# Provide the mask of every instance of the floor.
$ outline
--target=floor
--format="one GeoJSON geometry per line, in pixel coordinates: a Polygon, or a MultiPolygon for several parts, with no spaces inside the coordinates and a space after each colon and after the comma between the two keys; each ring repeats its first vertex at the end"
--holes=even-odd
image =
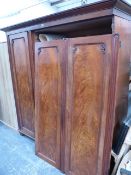
{"type": "Polygon", "coordinates": [[[8,127],[1,123],[0,124],[0,175],[63,175],[61,172],[46,162],[37,157],[34,152],[35,148],[34,141],[24,136],[22,136],[16,131],[8,127]]]}

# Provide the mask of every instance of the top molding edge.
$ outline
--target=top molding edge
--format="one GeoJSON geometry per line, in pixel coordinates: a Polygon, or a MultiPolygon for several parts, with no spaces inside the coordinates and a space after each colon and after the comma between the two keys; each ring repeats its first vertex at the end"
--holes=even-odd
{"type": "MultiPolygon", "coordinates": [[[[25,27],[33,26],[38,24],[47,22],[57,20],[64,18],[70,17],[71,16],[75,16],[83,14],[85,14],[102,10],[108,9],[112,9],[116,8],[130,16],[131,16],[131,6],[123,0],[103,0],[95,3],[90,4],[80,7],[75,8],[68,10],[53,14],[38,18],[24,22],[13,25],[3,28],[0,29],[1,30],[7,32],[11,31],[12,30],[16,30],[25,27]]],[[[114,15],[113,13],[113,9],[112,11],[112,15],[114,15]]]]}

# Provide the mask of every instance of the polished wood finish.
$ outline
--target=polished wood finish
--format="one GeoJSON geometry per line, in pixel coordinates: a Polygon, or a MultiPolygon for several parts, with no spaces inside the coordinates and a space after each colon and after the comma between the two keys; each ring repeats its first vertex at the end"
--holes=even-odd
{"type": "Polygon", "coordinates": [[[108,155],[108,163],[105,164],[106,155],[108,154],[104,148],[111,148],[111,143],[106,140],[108,139],[110,140],[110,134],[106,135],[105,134],[111,126],[114,119],[114,110],[112,106],[114,99],[112,95],[114,88],[110,83],[116,77],[115,72],[110,78],[110,73],[114,64],[117,60],[117,54],[114,58],[112,54],[113,52],[111,42],[115,40],[115,45],[118,46],[118,36],[113,37],[109,35],[101,36],[88,37],[72,39],[70,41],[67,74],[67,92],[66,115],[66,171],[68,175],[104,175],[108,173],[103,170],[105,165],[107,171],[109,167],[109,163],[110,155],[108,155]],[[111,122],[107,123],[109,117],[111,122]],[[112,96],[112,99],[108,98],[108,97],[112,96]]]}
{"type": "Polygon", "coordinates": [[[22,133],[31,137],[34,137],[34,104],[33,93],[32,78],[31,71],[30,56],[28,42],[28,36],[26,32],[20,34],[12,35],[9,37],[10,43],[10,60],[11,64],[13,81],[15,96],[16,104],[17,108],[17,112],[19,127],[19,131],[22,133]]]}
{"type": "Polygon", "coordinates": [[[64,138],[61,138],[61,134],[62,130],[61,128],[62,124],[62,106],[64,103],[64,98],[61,93],[64,93],[64,89],[62,89],[63,75],[63,70],[62,69],[64,48],[63,41],[51,41],[53,42],[49,42],[37,43],[36,46],[36,81],[35,85],[36,91],[35,90],[36,104],[36,114],[35,118],[36,134],[36,151],[37,155],[38,155],[49,162],[53,165],[60,169],[61,167],[61,151],[60,153],[61,145],[61,141],[63,144],[64,138]]]}

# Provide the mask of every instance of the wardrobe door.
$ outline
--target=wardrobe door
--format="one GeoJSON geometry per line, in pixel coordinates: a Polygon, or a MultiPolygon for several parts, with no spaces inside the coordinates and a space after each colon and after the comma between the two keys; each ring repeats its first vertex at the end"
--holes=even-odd
{"type": "Polygon", "coordinates": [[[112,132],[114,112],[113,108],[115,95],[114,92],[115,87],[116,65],[117,56],[118,37],[110,35],[101,36],[85,37],[80,38],[70,39],[68,53],[67,78],[67,87],[66,120],[66,171],[68,175],[107,175],[110,161],[111,144],[112,136],[112,132]],[[111,51],[113,47],[114,51],[111,51]]]}
{"type": "Polygon", "coordinates": [[[63,73],[64,67],[63,68],[64,48],[64,41],[56,41],[44,42],[40,43],[36,43],[35,58],[36,81],[35,86],[36,111],[35,123],[36,129],[36,152],[38,156],[39,156],[50,163],[56,167],[61,169],[61,151],[62,139],[64,139],[61,134],[63,133],[61,126],[62,125],[63,109],[64,100],[62,99],[64,98],[62,93],[66,93],[64,92],[63,81],[64,81],[63,77],[64,71],[63,73]]]}
{"type": "Polygon", "coordinates": [[[13,81],[14,91],[16,104],[17,110],[18,121],[19,127],[19,131],[22,133],[31,137],[34,137],[34,108],[33,89],[32,79],[31,70],[31,60],[32,58],[30,56],[28,42],[28,37],[27,32],[25,32],[23,33],[11,35],[9,36],[10,48],[9,46],[10,52],[10,57],[11,69],[13,81]]]}

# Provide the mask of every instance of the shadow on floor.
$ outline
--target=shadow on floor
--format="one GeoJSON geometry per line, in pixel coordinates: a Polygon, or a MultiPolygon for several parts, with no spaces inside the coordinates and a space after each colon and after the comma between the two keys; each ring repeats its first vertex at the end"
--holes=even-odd
{"type": "Polygon", "coordinates": [[[35,146],[34,141],[24,136],[22,136],[14,130],[10,128],[9,128],[0,122],[0,175],[65,175],[58,170],[52,166],[35,155],[35,146]]]}

